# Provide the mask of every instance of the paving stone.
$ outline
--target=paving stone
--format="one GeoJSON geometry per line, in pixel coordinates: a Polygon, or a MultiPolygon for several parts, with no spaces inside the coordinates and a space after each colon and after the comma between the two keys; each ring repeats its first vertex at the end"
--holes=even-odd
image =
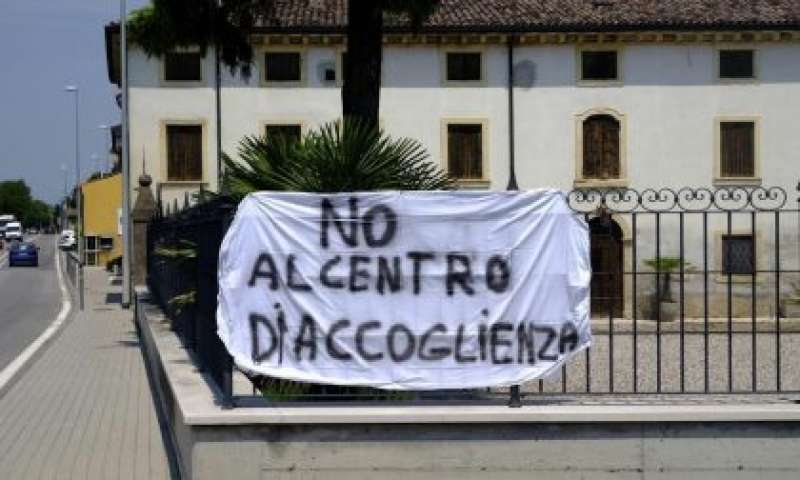
{"type": "Polygon", "coordinates": [[[35,362],[0,400],[0,476],[4,479],[53,479],[57,478],[118,479],[169,479],[170,470],[131,312],[106,301],[117,298],[121,287],[110,284],[107,272],[100,269],[86,268],[86,309],[73,317],[50,345],[40,352],[35,362]]]}

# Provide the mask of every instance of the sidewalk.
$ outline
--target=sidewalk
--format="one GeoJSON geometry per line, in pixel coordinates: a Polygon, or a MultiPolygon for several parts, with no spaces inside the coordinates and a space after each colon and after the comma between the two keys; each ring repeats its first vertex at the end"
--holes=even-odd
{"type": "Polygon", "coordinates": [[[86,309],[70,320],[49,346],[44,347],[33,364],[0,400],[0,476],[4,479],[48,479],[52,478],[111,479],[170,479],[170,470],[131,313],[119,307],[120,287],[111,284],[107,272],[89,267],[85,271],[86,287],[86,309]]]}

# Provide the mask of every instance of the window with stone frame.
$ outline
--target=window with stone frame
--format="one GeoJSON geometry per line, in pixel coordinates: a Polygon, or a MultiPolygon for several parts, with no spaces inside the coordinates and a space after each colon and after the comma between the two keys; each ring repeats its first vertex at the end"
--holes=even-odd
{"type": "Polygon", "coordinates": [[[720,172],[722,177],[755,177],[755,123],[751,121],[720,122],[720,172]]]}
{"type": "Polygon", "coordinates": [[[482,57],[480,52],[448,52],[446,55],[446,69],[447,81],[454,82],[478,82],[482,80],[482,57]]]}
{"type": "Polygon", "coordinates": [[[202,180],[203,151],[202,146],[202,125],[167,125],[166,129],[167,145],[167,180],[172,181],[198,181],[202,180]]]}
{"type": "Polygon", "coordinates": [[[164,80],[180,82],[199,81],[202,79],[202,69],[201,54],[198,52],[169,52],[164,57],[164,80]]]}
{"type": "Polygon", "coordinates": [[[615,50],[589,50],[581,52],[581,80],[588,81],[612,81],[619,80],[618,61],[618,52],[615,50]]]}
{"type": "Polygon", "coordinates": [[[755,55],[753,50],[741,49],[734,50],[719,50],[719,79],[750,79],[755,78],[755,64],[754,59],[755,55]]]}
{"type": "Polygon", "coordinates": [[[483,125],[479,123],[449,123],[447,127],[447,162],[449,175],[459,179],[483,179],[485,173],[483,169],[483,125]]]}
{"type": "Polygon", "coordinates": [[[300,52],[267,52],[265,55],[265,70],[264,77],[267,82],[299,82],[301,79],[301,66],[302,64],[300,52]]]}
{"type": "Polygon", "coordinates": [[[722,235],[722,270],[724,274],[743,275],[749,275],[754,273],[755,269],[755,242],[753,236],[748,234],[738,234],[734,235],[722,235]]]}
{"type": "Polygon", "coordinates": [[[300,124],[271,124],[266,126],[265,131],[268,141],[273,141],[279,138],[281,138],[290,143],[297,143],[301,138],[301,133],[302,129],[300,124]]]}

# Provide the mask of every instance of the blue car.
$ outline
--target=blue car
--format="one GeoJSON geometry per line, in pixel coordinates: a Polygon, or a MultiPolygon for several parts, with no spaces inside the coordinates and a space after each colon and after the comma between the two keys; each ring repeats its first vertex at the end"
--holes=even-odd
{"type": "Polygon", "coordinates": [[[39,247],[32,243],[28,242],[16,242],[11,245],[8,259],[9,263],[9,267],[12,267],[24,264],[34,266],[34,267],[38,266],[38,255],[39,247]]]}

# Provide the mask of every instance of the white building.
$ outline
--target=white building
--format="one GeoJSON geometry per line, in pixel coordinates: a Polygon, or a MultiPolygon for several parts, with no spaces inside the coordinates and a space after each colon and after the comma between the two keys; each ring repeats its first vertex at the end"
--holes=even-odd
{"type": "MultiPolygon", "coordinates": [[[[742,7],[742,2],[701,0],[624,2],[620,1],[447,0],[417,34],[400,25],[389,25],[385,34],[380,124],[391,135],[420,139],[435,162],[461,178],[464,187],[503,190],[509,186],[512,156],[519,188],[628,187],[639,190],[664,187],[777,186],[793,193],[800,177],[800,138],[796,117],[800,107],[800,8],[794,0],[755,0],[742,7]]],[[[343,0],[298,0],[279,10],[283,16],[252,34],[256,60],[249,82],[224,70],[222,94],[222,150],[234,156],[242,136],[281,130],[285,133],[307,131],[341,116],[340,86],[345,22],[343,0]]],[[[129,57],[131,189],[144,166],[167,203],[201,187],[216,190],[218,177],[213,56],[186,51],[162,58],[148,56],[132,44],[129,57]]],[[[768,224],[752,238],[749,221],[743,217],[731,230],[742,237],[728,238],[726,226],[714,219],[709,227],[710,262],[722,263],[721,243],[743,241],[752,252],[771,252],[768,224]]],[[[687,256],[694,265],[702,265],[699,228],[687,226],[687,256]]],[[[619,218],[619,234],[626,271],[631,267],[631,222],[619,218]]],[[[750,263],[769,270],[769,254],[751,253],[750,263]]],[[[665,237],[662,254],[676,254],[676,239],[665,237]]],[[[640,246],[639,260],[655,255],[652,242],[640,246]]],[[[109,42],[109,59],[118,59],[113,40],[109,42]]],[[[118,71],[110,60],[110,77],[116,81],[118,71]]],[[[114,39],[112,25],[106,38],[114,39]]]]}

